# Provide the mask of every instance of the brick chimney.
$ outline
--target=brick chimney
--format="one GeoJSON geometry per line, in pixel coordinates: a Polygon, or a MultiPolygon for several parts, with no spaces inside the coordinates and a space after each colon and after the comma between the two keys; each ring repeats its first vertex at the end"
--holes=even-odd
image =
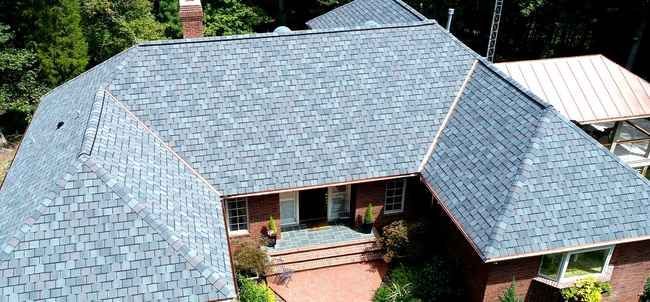
{"type": "Polygon", "coordinates": [[[179,0],[180,10],[179,8],[180,17],[180,21],[182,26],[183,34],[183,38],[194,38],[203,36],[203,13],[201,4],[200,0],[179,0]]]}

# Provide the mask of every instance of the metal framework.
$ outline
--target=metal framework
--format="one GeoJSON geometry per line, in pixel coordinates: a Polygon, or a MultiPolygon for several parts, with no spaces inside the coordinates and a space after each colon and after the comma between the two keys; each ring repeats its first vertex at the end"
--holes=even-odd
{"type": "Polygon", "coordinates": [[[495,5],[493,15],[488,44],[486,58],[491,62],[495,61],[494,60],[495,51],[500,21],[501,17],[501,13],[503,5],[503,0],[495,0],[495,5]]]}
{"type": "Polygon", "coordinates": [[[624,145],[645,144],[645,148],[643,148],[644,155],[639,159],[627,163],[639,171],[642,175],[646,175],[650,161],[650,132],[648,131],[631,120],[623,120],[615,123],[613,137],[612,135],[611,143],[604,145],[609,148],[610,152],[616,154],[616,148],[620,145],[624,145]],[[637,137],[622,139],[621,140],[623,124],[627,124],[638,131],[642,133],[641,137],[637,137]]]}

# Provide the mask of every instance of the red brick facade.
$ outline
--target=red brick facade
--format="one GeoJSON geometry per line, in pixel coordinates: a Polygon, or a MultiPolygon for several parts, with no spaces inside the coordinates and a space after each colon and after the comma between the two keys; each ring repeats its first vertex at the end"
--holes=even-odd
{"type": "Polygon", "coordinates": [[[203,36],[203,13],[200,1],[198,0],[186,0],[181,2],[179,13],[184,38],[194,38],[203,36]]]}
{"type": "Polygon", "coordinates": [[[235,247],[243,240],[251,239],[259,242],[266,231],[268,221],[270,216],[273,216],[276,221],[279,233],[281,232],[279,222],[280,217],[279,198],[279,194],[268,194],[270,195],[252,196],[247,198],[248,210],[248,235],[240,236],[231,236],[231,242],[235,247]]]}
{"type": "MultiPolygon", "coordinates": [[[[499,301],[498,298],[511,283],[513,276],[517,282],[517,292],[520,297],[525,297],[525,301],[531,302],[544,301],[561,301],[559,290],[536,281],[532,280],[537,275],[541,257],[530,257],[503,262],[496,264],[487,264],[488,276],[483,301],[488,302],[499,301]]],[[[638,301],[646,279],[650,277],[650,240],[617,245],[612,256],[610,263],[614,268],[610,282],[612,286],[612,294],[602,300],[607,301],[638,301]]]]}

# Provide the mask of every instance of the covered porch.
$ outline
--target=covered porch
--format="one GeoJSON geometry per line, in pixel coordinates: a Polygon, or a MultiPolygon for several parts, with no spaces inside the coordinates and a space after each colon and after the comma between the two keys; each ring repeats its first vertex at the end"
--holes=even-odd
{"type": "Polygon", "coordinates": [[[346,224],[325,224],[321,226],[313,227],[305,225],[290,227],[283,227],[281,238],[277,239],[275,247],[265,247],[270,254],[281,252],[287,252],[293,250],[301,250],[307,248],[327,247],[352,243],[374,241],[376,238],[376,232],[366,233],[361,232],[346,224]]]}

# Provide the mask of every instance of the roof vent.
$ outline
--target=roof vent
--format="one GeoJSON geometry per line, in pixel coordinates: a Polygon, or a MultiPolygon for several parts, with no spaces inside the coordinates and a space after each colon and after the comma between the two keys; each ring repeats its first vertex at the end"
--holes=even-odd
{"type": "Polygon", "coordinates": [[[61,128],[62,126],[63,128],[64,123],[65,122],[61,121],[59,123],[58,121],[56,128],[57,130],[61,128]]]}
{"type": "Polygon", "coordinates": [[[278,27],[272,32],[277,33],[287,33],[291,32],[291,29],[285,26],[280,26],[278,27]]]}
{"type": "Polygon", "coordinates": [[[369,20],[365,22],[364,21],[364,26],[369,27],[379,27],[380,25],[380,24],[373,20],[369,20]]]}

